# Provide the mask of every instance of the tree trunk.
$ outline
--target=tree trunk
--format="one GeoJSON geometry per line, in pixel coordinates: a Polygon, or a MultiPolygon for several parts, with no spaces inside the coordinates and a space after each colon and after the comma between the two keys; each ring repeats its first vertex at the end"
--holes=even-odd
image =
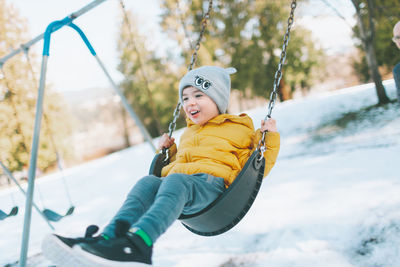
{"type": "Polygon", "coordinates": [[[124,147],[125,148],[131,147],[130,146],[129,131],[128,127],[127,118],[127,114],[124,108],[121,105],[121,114],[123,131],[124,147]]]}
{"type": "Polygon", "coordinates": [[[280,82],[278,90],[280,99],[282,102],[287,100],[292,99],[292,94],[290,86],[287,85],[284,79],[281,79],[280,82]]]}
{"type": "Polygon", "coordinates": [[[238,100],[240,113],[241,112],[244,110],[244,106],[243,101],[244,95],[243,91],[240,90],[239,93],[239,98],[238,100]]]}
{"type": "Polygon", "coordinates": [[[378,69],[374,44],[374,30],[375,32],[373,21],[372,3],[371,0],[368,0],[368,11],[369,29],[367,29],[365,24],[362,18],[360,7],[360,0],[352,0],[352,2],[355,7],[357,15],[357,20],[360,31],[362,42],[366,55],[367,63],[371,73],[371,75],[375,84],[378,100],[378,104],[384,104],[389,102],[390,100],[387,95],[382,83],[382,79],[378,69]]]}

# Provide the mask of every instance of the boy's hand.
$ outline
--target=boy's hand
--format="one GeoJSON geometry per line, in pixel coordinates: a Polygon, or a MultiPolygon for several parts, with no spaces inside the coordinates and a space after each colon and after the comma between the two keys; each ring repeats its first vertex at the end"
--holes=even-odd
{"type": "Polygon", "coordinates": [[[263,119],[261,122],[261,132],[266,132],[264,131],[273,132],[277,132],[277,128],[275,119],[271,118],[270,118],[265,121],[263,119]]]}
{"type": "Polygon", "coordinates": [[[171,147],[174,143],[175,139],[172,137],[170,138],[168,134],[164,133],[159,140],[158,145],[158,150],[162,150],[162,149],[171,147]]]}

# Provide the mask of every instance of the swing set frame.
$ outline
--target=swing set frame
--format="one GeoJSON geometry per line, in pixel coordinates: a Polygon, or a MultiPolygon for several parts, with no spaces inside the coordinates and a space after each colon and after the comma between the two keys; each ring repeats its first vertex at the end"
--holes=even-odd
{"type": "MultiPolygon", "coordinates": [[[[65,26],[68,26],[75,30],[80,36],[90,52],[94,57],[115,91],[120,98],[124,107],[139,127],[142,133],[154,151],[156,150],[151,137],[121,91],[117,86],[102,62],[97,55],[91,44],[83,32],[73,21],[73,20],[107,0],[95,0],[76,12],[73,13],[61,20],[55,21],[48,25],[45,32],[4,57],[0,59],[0,68],[2,68],[5,62],[9,59],[28,48],[42,39],[44,39],[41,69],[36,107],[33,137],[28,174],[28,188],[26,194],[26,198],[24,224],[19,266],[26,266],[33,201],[34,183],[36,171],[38,149],[43,108],[48,57],[49,55],[51,34],[65,26]]],[[[189,215],[182,215],[180,218],[186,228],[195,233],[202,235],[214,235],[222,233],[230,229],[238,223],[244,216],[250,208],[258,192],[262,182],[265,160],[262,155],[265,150],[265,131],[257,148],[253,153],[242,171],[250,170],[251,176],[256,178],[250,184],[247,179],[236,179],[223,195],[208,207],[197,214],[189,215]],[[239,201],[246,204],[240,208],[239,215],[235,214],[228,209],[232,200],[228,196],[240,195],[241,192],[247,184],[250,198],[245,198],[239,201]],[[221,220],[217,220],[214,226],[210,222],[210,218],[228,218],[221,220]],[[220,217],[220,210],[225,208],[226,212],[224,216],[220,217]],[[221,209],[214,208],[222,203],[221,209]],[[239,184],[241,186],[235,186],[235,182],[239,184]],[[202,228],[204,224],[206,227],[202,228]]],[[[282,69],[286,56],[286,50],[289,39],[290,29],[293,23],[293,17],[296,6],[296,0],[292,0],[290,16],[288,20],[288,26],[284,39],[280,61],[275,77],[273,90],[271,94],[266,119],[270,118],[272,110],[274,106],[277,94],[277,90],[282,76],[282,69]]],[[[202,29],[194,49],[188,70],[190,71],[195,63],[200,45],[212,7],[212,0],[209,0],[209,8],[202,21],[202,29]]],[[[165,164],[168,160],[164,149],[163,153],[156,155],[153,161],[150,169],[150,173],[154,172],[155,167],[159,173],[161,169],[155,165],[159,163],[165,164]]],[[[169,134],[171,137],[176,125],[176,121],[179,116],[181,105],[178,101],[177,107],[175,108],[173,121],[169,124],[169,134]]]]}
{"type": "MultiPolygon", "coordinates": [[[[134,120],[136,124],[140,129],[144,137],[151,147],[153,151],[157,151],[150,135],[129,103],[110,75],[103,63],[97,55],[93,47],[84,33],[77,25],[72,21],[107,0],[95,0],[77,11],[69,15],[63,19],[52,22],[48,25],[44,33],[40,35],[16,49],[4,57],[0,59],[0,68],[11,58],[27,49],[39,41],[43,39],[43,47],[42,60],[36,108],[32,143],[28,173],[28,185],[26,197],[24,223],[21,250],[20,255],[19,266],[26,266],[29,241],[32,212],[32,206],[36,206],[33,202],[33,197],[36,173],[37,159],[42,116],[43,118],[43,103],[44,99],[47,65],[49,55],[51,34],[68,25],[78,33],[90,52],[94,57],[116,93],[119,96],[124,107],[128,113],[134,120]]],[[[73,213],[70,208],[67,213],[73,213]]]]}

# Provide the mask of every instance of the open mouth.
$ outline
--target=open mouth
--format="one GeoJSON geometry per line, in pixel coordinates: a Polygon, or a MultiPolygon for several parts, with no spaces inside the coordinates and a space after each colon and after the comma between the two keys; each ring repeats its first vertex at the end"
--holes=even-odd
{"type": "Polygon", "coordinates": [[[192,111],[189,113],[193,116],[199,113],[198,109],[197,111],[192,111]]]}

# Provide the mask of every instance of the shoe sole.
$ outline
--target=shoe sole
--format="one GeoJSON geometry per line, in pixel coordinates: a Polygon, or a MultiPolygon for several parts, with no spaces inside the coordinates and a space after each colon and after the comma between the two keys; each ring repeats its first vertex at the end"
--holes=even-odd
{"type": "Polygon", "coordinates": [[[75,257],[78,256],[81,256],[80,263],[84,265],[80,265],[78,266],[85,267],[117,267],[121,266],[140,267],[148,267],[152,264],[148,264],[139,262],[121,262],[109,260],[100,257],[85,251],[79,246],[74,246],[73,249],[75,257]]]}
{"type": "Polygon", "coordinates": [[[74,256],[74,250],[70,247],[64,243],[58,238],[51,234],[46,236],[43,240],[42,245],[42,252],[45,257],[57,266],[64,267],[73,267],[82,266],[82,263],[79,257],[74,256]]]}

